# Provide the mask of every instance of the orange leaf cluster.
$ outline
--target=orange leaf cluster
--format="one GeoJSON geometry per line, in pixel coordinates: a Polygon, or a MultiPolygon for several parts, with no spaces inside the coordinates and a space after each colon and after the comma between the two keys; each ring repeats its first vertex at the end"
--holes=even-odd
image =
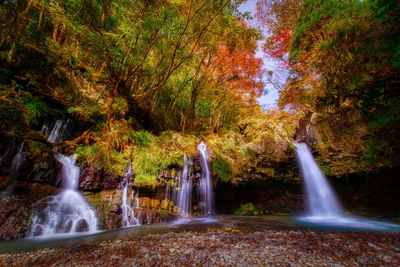
{"type": "Polygon", "coordinates": [[[236,48],[232,50],[225,44],[220,44],[218,48],[216,56],[216,71],[214,72],[214,76],[219,83],[225,83],[225,89],[236,96],[240,96],[247,101],[252,102],[262,95],[263,88],[263,84],[260,79],[262,75],[262,59],[255,57],[254,53],[249,51],[236,48]]]}

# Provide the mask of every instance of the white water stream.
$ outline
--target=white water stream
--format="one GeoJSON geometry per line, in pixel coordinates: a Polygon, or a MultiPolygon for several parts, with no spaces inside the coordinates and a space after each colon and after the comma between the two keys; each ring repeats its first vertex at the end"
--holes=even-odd
{"type": "Polygon", "coordinates": [[[69,119],[61,119],[56,121],[50,131],[50,127],[46,124],[42,126],[42,131],[41,129],[42,134],[46,137],[48,142],[53,144],[58,143],[63,141],[67,136],[69,132],[69,129],[72,123],[73,122],[69,119]]]}
{"type": "Polygon", "coordinates": [[[77,191],[80,171],[79,167],[75,166],[76,159],[76,155],[68,156],[57,154],[56,158],[62,165],[60,176],[62,180],[62,191],[57,195],[44,198],[38,203],[39,209],[34,213],[31,231],[31,236],[51,236],[57,234],[70,234],[86,232],[89,233],[94,233],[97,229],[97,219],[94,212],[81,193],[77,191]],[[43,208],[39,206],[45,206],[44,210],[43,208]]]}
{"type": "Polygon", "coordinates": [[[360,217],[345,215],[341,206],[332,188],[329,184],[325,176],[320,169],[307,145],[304,143],[295,143],[297,157],[305,185],[307,196],[307,212],[305,215],[298,218],[302,222],[323,226],[330,227],[352,229],[357,230],[357,229],[377,231],[400,231],[400,225],[372,220],[368,220],[360,217]]]}
{"type": "Polygon", "coordinates": [[[24,146],[24,142],[22,142],[16,154],[13,158],[11,162],[10,170],[10,174],[12,177],[16,177],[17,176],[20,169],[25,160],[26,154],[23,150],[24,146]]]}
{"type": "Polygon", "coordinates": [[[129,177],[131,177],[133,172],[130,163],[125,172],[122,183],[123,188],[122,189],[122,199],[121,203],[122,217],[122,227],[126,227],[139,226],[140,224],[138,217],[135,213],[134,208],[139,207],[139,200],[137,194],[135,194],[132,190],[129,198],[128,196],[128,187],[130,187],[129,180],[128,182],[129,177]]]}
{"type": "Polygon", "coordinates": [[[201,203],[200,204],[201,215],[212,215],[214,212],[214,199],[212,183],[211,176],[209,169],[208,160],[208,155],[207,148],[206,144],[202,141],[197,147],[198,151],[200,155],[200,163],[202,172],[202,176],[200,182],[199,188],[200,196],[201,203]]]}
{"type": "Polygon", "coordinates": [[[179,209],[179,214],[184,217],[190,216],[191,215],[192,201],[192,168],[193,162],[189,155],[185,154],[184,157],[184,166],[183,170],[182,179],[180,182],[180,186],[177,197],[177,205],[179,209]]]}

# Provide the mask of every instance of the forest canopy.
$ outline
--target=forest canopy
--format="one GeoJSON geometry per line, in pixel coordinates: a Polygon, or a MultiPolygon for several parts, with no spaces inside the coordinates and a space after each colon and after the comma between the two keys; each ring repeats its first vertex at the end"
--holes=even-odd
{"type": "MultiPolygon", "coordinates": [[[[319,0],[294,1],[290,0],[263,0],[258,2],[257,18],[259,22],[269,33],[264,44],[264,51],[280,63],[289,72],[289,76],[280,94],[279,103],[280,107],[289,107],[305,112],[325,112],[329,109],[338,111],[346,106],[355,112],[360,112],[369,125],[366,148],[363,155],[373,162],[385,162],[390,165],[398,163],[397,151],[399,151],[400,100],[399,96],[400,74],[400,3],[395,0],[340,1],[336,0],[323,1],[319,0]]],[[[350,129],[358,125],[348,125],[350,129]]]]}
{"type": "Polygon", "coordinates": [[[27,1],[1,1],[1,51],[3,84],[11,94],[21,84],[25,90],[43,96],[48,96],[62,103],[75,116],[99,126],[123,119],[133,119],[137,127],[146,127],[152,130],[205,130],[218,131],[233,124],[237,118],[239,109],[254,105],[263,88],[261,81],[261,61],[253,56],[257,39],[261,38],[258,31],[247,26],[237,8],[240,2],[230,1],[111,1],[82,0],[60,1],[31,0],[27,1]],[[151,117],[147,122],[141,121],[141,117],[151,117]],[[144,125],[150,121],[152,125],[144,125]]]}
{"type": "Polygon", "coordinates": [[[239,5],[247,1],[213,0],[196,1],[192,0],[77,0],[59,1],[37,0],[0,1],[0,118],[2,122],[0,133],[10,138],[30,139],[43,142],[38,136],[40,129],[46,122],[65,117],[71,118],[78,123],[79,133],[60,147],[68,153],[77,153],[80,160],[121,174],[128,163],[132,163],[138,172],[138,182],[154,181],[160,168],[182,164],[183,153],[194,153],[195,144],[206,137],[213,140],[221,178],[225,180],[244,169],[244,164],[256,158],[254,151],[274,151],[278,139],[288,146],[295,138],[302,121],[312,117],[318,122],[327,122],[332,134],[322,132],[317,149],[321,153],[341,150],[334,145],[344,138],[360,139],[351,153],[362,156],[362,162],[391,166],[398,165],[400,110],[399,89],[400,73],[400,6],[397,0],[340,1],[336,0],[261,0],[257,1],[257,28],[249,25],[250,14],[239,12],[239,5]],[[280,91],[278,108],[264,112],[256,102],[265,91],[266,70],[261,59],[254,54],[260,41],[265,55],[277,61],[287,76],[280,91]]]}

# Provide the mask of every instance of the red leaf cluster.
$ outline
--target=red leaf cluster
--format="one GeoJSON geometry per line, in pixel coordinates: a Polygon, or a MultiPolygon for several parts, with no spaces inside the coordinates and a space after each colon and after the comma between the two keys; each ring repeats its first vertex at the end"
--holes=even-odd
{"type": "Polygon", "coordinates": [[[214,75],[217,81],[225,84],[225,89],[237,96],[240,96],[248,101],[252,101],[261,96],[263,89],[263,85],[260,79],[262,72],[262,66],[263,64],[261,59],[256,57],[255,56],[254,52],[240,49],[239,48],[231,49],[226,45],[219,45],[216,56],[216,65],[217,67],[214,75]]]}

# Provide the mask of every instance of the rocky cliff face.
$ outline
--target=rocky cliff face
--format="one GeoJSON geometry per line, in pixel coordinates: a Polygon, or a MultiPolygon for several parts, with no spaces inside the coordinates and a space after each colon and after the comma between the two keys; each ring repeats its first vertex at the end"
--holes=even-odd
{"type": "MultiPolygon", "coordinates": [[[[89,203],[95,210],[97,215],[100,229],[111,230],[120,228],[122,225],[121,217],[122,212],[121,208],[122,200],[122,190],[118,189],[112,190],[105,190],[98,192],[86,192],[85,195],[89,203]]],[[[140,224],[147,224],[164,222],[176,218],[177,209],[171,200],[154,197],[149,197],[143,196],[136,199],[129,199],[130,204],[132,207],[132,202],[135,201],[135,206],[133,210],[138,219],[140,224]]],[[[128,189],[128,195],[131,195],[132,189],[128,189]]]]}
{"type": "Polygon", "coordinates": [[[316,159],[323,170],[325,174],[333,176],[340,176],[364,171],[367,166],[363,162],[362,154],[365,148],[365,143],[368,137],[367,126],[367,122],[360,111],[355,109],[350,106],[343,105],[338,108],[330,108],[319,112],[309,113],[300,121],[299,126],[294,137],[297,142],[306,142],[316,154],[316,159]]]}
{"type": "MultiPolygon", "coordinates": [[[[0,193],[0,239],[8,239],[21,238],[27,236],[30,230],[33,212],[40,200],[44,198],[59,193],[61,183],[59,176],[61,165],[55,158],[51,147],[39,133],[36,140],[30,139],[21,140],[13,139],[0,142],[0,189],[3,193],[0,193]]],[[[122,176],[112,174],[100,168],[83,164],[80,169],[79,190],[84,192],[89,203],[95,210],[98,217],[100,228],[106,230],[121,228],[121,206],[122,192],[121,187],[122,176]]],[[[143,194],[139,199],[138,204],[134,209],[141,224],[161,222],[174,218],[177,210],[171,201],[160,199],[151,191],[143,194]]],[[[134,177],[134,172],[129,177],[125,177],[132,187],[134,177]]],[[[178,177],[168,177],[173,180],[178,177]]],[[[160,179],[165,178],[160,175],[160,179]]]]}
{"type": "Polygon", "coordinates": [[[6,136],[0,144],[1,150],[3,152],[0,158],[0,175],[5,176],[9,176],[17,180],[21,181],[36,182],[45,184],[54,185],[57,183],[57,178],[61,165],[55,160],[50,146],[40,137],[39,141],[32,139],[26,139],[25,141],[14,139],[9,140],[6,136]]]}
{"type": "MultiPolygon", "coordinates": [[[[90,191],[97,192],[105,190],[111,190],[119,188],[123,177],[118,175],[114,175],[106,171],[102,168],[91,166],[85,164],[79,168],[81,169],[79,184],[79,189],[83,191],[90,191]]],[[[132,176],[129,180],[133,180],[132,176]]]]}
{"type": "Polygon", "coordinates": [[[369,138],[367,120],[359,110],[356,110],[349,105],[345,104],[338,108],[323,109],[317,112],[307,114],[300,122],[294,137],[297,142],[305,142],[310,146],[317,161],[323,172],[329,179],[334,188],[346,209],[355,213],[368,214],[378,214],[392,216],[399,216],[399,212],[392,208],[400,205],[400,200],[398,196],[398,179],[393,178],[400,176],[400,171],[398,167],[375,168],[366,162],[364,156],[366,142],[369,138]]]}
{"type": "MultiPolygon", "coordinates": [[[[35,203],[45,197],[56,194],[59,190],[51,186],[38,183],[30,183],[17,181],[11,183],[5,188],[0,188],[3,191],[0,195],[0,239],[6,240],[26,237],[30,230],[33,210],[35,207],[35,203]]],[[[7,177],[0,177],[3,182],[7,177]]]]}
{"type": "MultiPolygon", "coordinates": [[[[278,124],[261,123],[253,127],[251,123],[243,126],[239,135],[217,137],[208,139],[211,159],[210,168],[214,175],[213,179],[217,211],[221,213],[232,213],[242,205],[248,203],[253,203],[265,213],[291,213],[304,209],[304,197],[301,192],[301,181],[290,139],[278,124]],[[223,157],[232,169],[227,174],[233,177],[225,182],[220,178],[215,163],[218,157],[223,157]],[[265,132],[260,133],[263,128],[265,132]]],[[[308,143],[312,148],[323,171],[330,177],[357,176],[358,182],[343,180],[332,183],[340,190],[339,194],[348,208],[363,211],[366,206],[374,206],[374,203],[366,203],[358,200],[366,198],[379,200],[397,199],[394,191],[390,193],[390,198],[383,198],[383,192],[377,192],[371,196],[376,179],[361,176],[366,167],[362,163],[362,153],[367,135],[365,118],[360,114],[345,105],[338,109],[309,114],[301,120],[295,135],[296,141],[308,143]],[[354,193],[357,186],[363,189],[358,193],[354,193]],[[347,203],[359,203],[352,205],[347,203]]],[[[0,143],[0,189],[6,191],[1,197],[0,224],[0,239],[21,238],[29,232],[31,221],[30,217],[37,201],[47,196],[57,194],[59,182],[58,177],[61,166],[54,156],[51,145],[37,132],[31,132],[22,140],[1,138],[0,143]]],[[[81,162],[80,170],[79,190],[83,191],[90,205],[95,209],[101,229],[115,229],[121,227],[122,176],[113,174],[101,168],[81,162]]],[[[182,168],[178,166],[171,166],[160,170],[157,180],[157,186],[153,188],[133,188],[134,172],[128,178],[128,194],[139,191],[138,200],[129,199],[131,205],[134,200],[138,203],[134,208],[140,223],[145,224],[166,221],[176,218],[178,211],[167,192],[169,184],[178,184],[182,179],[182,168]]],[[[193,159],[193,187],[198,186],[201,173],[199,158],[195,155],[193,159]]],[[[197,205],[193,200],[193,210],[196,215],[197,205]]],[[[396,185],[392,178],[386,183],[396,185]]],[[[194,190],[193,199],[198,198],[194,190]]],[[[387,188],[380,185],[376,187],[387,188]]]]}

